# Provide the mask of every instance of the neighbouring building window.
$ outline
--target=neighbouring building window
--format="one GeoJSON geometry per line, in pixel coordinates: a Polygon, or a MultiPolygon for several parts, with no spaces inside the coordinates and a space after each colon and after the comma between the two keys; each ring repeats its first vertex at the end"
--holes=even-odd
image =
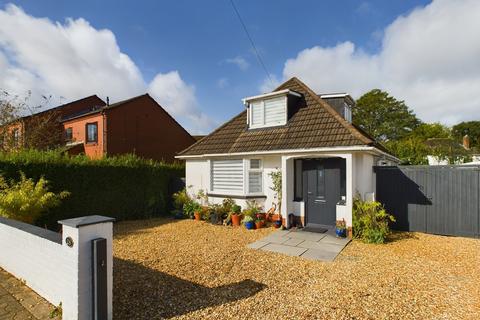
{"type": "Polygon", "coordinates": [[[86,126],[86,139],[87,143],[97,142],[98,140],[98,123],[96,122],[92,123],[87,123],[86,126]]]}
{"type": "Polygon", "coordinates": [[[231,159],[227,160],[211,160],[211,191],[220,193],[236,195],[255,194],[263,194],[263,172],[262,161],[259,159],[231,159]]]}
{"type": "Polygon", "coordinates": [[[66,127],[65,133],[65,137],[66,141],[72,141],[73,137],[73,131],[72,127],[68,127],[67,129],[66,127]]]}
{"type": "Polygon", "coordinates": [[[258,128],[274,126],[281,125],[285,125],[287,118],[287,96],[281,96],[262,100],[250,102],[250,128],[258,128]]]}
{"type": "Polygon", "coordinates": [[[294,163],[294,193],[294,200],[299,201],[303,199],[303,160],[299,159],[296,159],[294,163]]]}
{"type": "Polygon", "coordinates": [[[263,176],[262,163],[260,159],[250,159],[249,161],[248,180],[248,193],[253,194],[255,194],[262,193],[263,189],[262,187],[263,185],[263,176]]]}
{"type": "Polygon", "coordinates": [[[13,129],[12,133],[13,141],[13,145],[15,146],[19,146],[20,144],[20,129],[18,128],[14,128],[16,129],[13,129]]]}

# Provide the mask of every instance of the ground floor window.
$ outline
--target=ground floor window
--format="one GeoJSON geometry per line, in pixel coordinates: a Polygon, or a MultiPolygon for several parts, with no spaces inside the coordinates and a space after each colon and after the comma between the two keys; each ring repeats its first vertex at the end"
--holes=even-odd
{"type": "Polygon", "coordinates": [[[229,159],[227,160],[212,160],[210,168],[211,169],[210,176],[210,191],[220,193],[236,195],[263,194],[263,168],[261,159],[229,159]]]}
{"type": "Polygon", "coordinates": [[[262,190],[263,182],[263,175],[262,164],[260,159],[250,159],[249,161],[248,180],[249,181],[248,186],[248,193],[252,194],[261,193],[263,189],[262,190]]]}

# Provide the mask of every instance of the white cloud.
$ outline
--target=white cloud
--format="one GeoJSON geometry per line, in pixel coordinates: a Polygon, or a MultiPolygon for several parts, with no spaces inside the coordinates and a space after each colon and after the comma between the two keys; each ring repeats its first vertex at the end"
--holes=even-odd
{"type": "MultiPolygon", "coordinates": [[[[67,19],[65,23],[53,22],[49,19],[32,17],[16,6],[10,4],[0,11],[0,88],[18,94],[23,94],[31,89],[33,98],[38,97],[42,94],[63,97],[68,101],[95,93],[104,98],[108,95],[113,102],[149,91],[170,112],[189,129],[197,132],[203,130],[195,124],[208,122],[208,117],[199,111],[194,88],[184,83],[177,71],[157,74],[150,84],[146,83],[136,64],[119,48],[114,34],[108,29],[97,30],[84,19],[67,19]]],[[[208,131],[212,127],[207,127],[202,129],[208,131]]]]}
{"type": "Polygon", "coordinates": [[[247,60],[244,58],[240,56],[236,56],[238,57],[226,59],[225,62],[236,65],[240,70],[244,71],[248,69],[249,68],[249,64],[247,60]]]}
{"type": "Polygon", "coordinates": [[[425,121],[440,121],[450,125],[462,120],[478,118],[480,86],[480,18],[480,1],[475,0],[455,1],[437,0],[424,7],[417,8],[405,16],[400,16],[383,31],[382,47],[378,55],[367,54],[350,42],[340,43],[333,47],[314,47],[303,50],[294,58],[286,61],[283,72],[284,80],[296,75],[319,93],[328,92],[348,91],[356,97],[373,88],[380,88],[388,91],[399,99],[404,99],[409,106],[413,108],[419,117],[425,121]]]}
{"type": "Polygon", "coordinates": [[[267,93],[272,91],[276,88],[281,84],[280,80],[274,75],[270,75],[270,77],[267,77],[265,78],[260,86],[260,89],[261,93],[267,93]]]}
{"type": "Polygon", "coordinates": [[[195,96],[195,89],[192,85],[187,85],[181,78],[177,71],[173,71],[165,74],[157,74],[150,84],[148,90],[148,91],[173,117],[185,117],[190,127],[194,133],[202,133],[202,129],[214,127],[216,124],[198,109],[198,105],[195,96]]]}

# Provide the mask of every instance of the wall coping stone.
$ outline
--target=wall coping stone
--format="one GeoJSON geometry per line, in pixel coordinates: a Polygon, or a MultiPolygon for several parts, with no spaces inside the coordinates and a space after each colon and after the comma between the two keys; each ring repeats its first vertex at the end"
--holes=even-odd
{"type": "Polygon", "coordinates": [[[58,221],[59,224],[75,228],[80,228],[78,227],[84,226],[102,223],[113,222],[115,221],[115,218],[108,217],[99,215],[89,215],[91,216],[87,216],[76,218],[61,220],[58,221]]]}
{"type": "Polygon", "coordinates": [[[0,223],[4,224],[6,225],[23,231],[34,235],[53,242],[60,244],[62,243],[62,239],[61,234],[50,230],[26,223],[2,217],[0,217],[0,223]]]}

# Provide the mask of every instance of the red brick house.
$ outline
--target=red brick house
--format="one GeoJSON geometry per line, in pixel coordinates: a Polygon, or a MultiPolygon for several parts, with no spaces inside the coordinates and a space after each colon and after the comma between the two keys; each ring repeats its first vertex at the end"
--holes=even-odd
{"type": "Polygon", "coordinates": [[[4,126],[0,130],[3,149],[28,148],[33,147],[43,149],[64,144],[63,134],[64,128],[61,120],[71,115],[105,105],[105,102],[96,95],[92,95],[87,97],[64,104],[47,110],[30,115],[22,117],[4,126]]]}
{"type": "Polygon", "coordinates": [[[109,105],[95,106],[89,109],[63,117],[62,121],[65,132],[65,137],[71,153],[84,153],[92,158],[98,158],[107,155],[116,155],[128,153],[133,153],[142,157],[169,162],[173,162],[177,153],[196,142],[196,140],[148,94],[139,96],[109,105]]]}

